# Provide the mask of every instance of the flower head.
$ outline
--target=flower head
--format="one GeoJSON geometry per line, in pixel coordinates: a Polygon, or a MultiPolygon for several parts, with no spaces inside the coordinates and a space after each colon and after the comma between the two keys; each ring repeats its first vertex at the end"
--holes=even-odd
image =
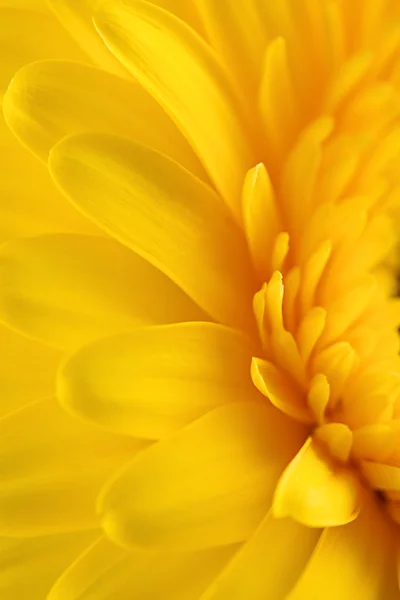
{"type": "Polygon", "coordinates": [[[399,600],[397,555],[400,538],[400,433],[399,304],[397,300],[400,124],[400,9],[392,0],[194,0],[83,0],[0,1],[2,120],[0,133],[2,162],[0,223],[1,413],[0,552],[0,589],[5,600],[160,600],[399,600]]]}

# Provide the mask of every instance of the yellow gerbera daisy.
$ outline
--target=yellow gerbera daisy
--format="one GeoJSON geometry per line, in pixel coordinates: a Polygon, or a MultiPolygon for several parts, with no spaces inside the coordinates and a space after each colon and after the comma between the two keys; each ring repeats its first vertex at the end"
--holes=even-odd
{"type": "Polygon", "coordinates": [[[1,179],[0,230],[0,393],[0,600],[376,600],[399,600],[398,565],[400,510],[400,369],[398,351],[397,249],[400,200],[400,4],[395,0],[0,0],[0,80],[4,120],[0,124],[1,179]]]}

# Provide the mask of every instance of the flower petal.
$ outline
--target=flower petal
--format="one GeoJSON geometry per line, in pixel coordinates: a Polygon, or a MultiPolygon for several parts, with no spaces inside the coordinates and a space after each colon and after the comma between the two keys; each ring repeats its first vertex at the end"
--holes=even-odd
{"type": "Polygon", "coordinates": [[[229,216],[227,209],[215,193],[198,179],[164,156],[143,146],[117,137],[95,134],[74,136],[58,144],[50,154],[50,169],[56,181],[72,201],[115,237],[128,246],[170,277],[200,306],[216,319],[230,325],[252,326],[251,300],[255,287],[250,259],[241,233],[229,216]]]}
{"type": "Polygon", "coordinates": [[[284,472],[277,486],[274,498],[273,509],[276,516],[281,517],[288,516],[310,527],[332,527],[345,524],[355,519],[359,515],[361,500],[361,490],[357,477],[348,469],[335,465],[332,459],[322,454],[315,441],[309,438],[303,447],[284,472]]]}
{"type": "Polygon", "coordinates": [[[207,33],[213,46],[222,57],[229,71],[234,74],[238,85],[246,93],[248,101],[252,95],[252,104],[254,109],[254,101],[258,88],[263,56],[265,48],[267,34],[260,8],[260,3],[256,0],[221,0],[217,2],[213,0],[195,0],[204,21],[207,33]]]}
{"type": "Polygon", "coordinates": [[[297,581],[307,563],[320,535],[320,531],[306,527],[289,519],[275,519],[270,511],[255,533],[244,545],[228,564],[219,576],[213,582],[201,600],[268,600],[284,600],[297,581]]]}
{"type": "Polygon", "coordinates": [[[95,499],[104,481],[118,468],[132,457],[144,444],[135,440],[101,432],[74,419],[64,412],[53,398],[31,404],[0,421],[0,469],[2,476],[0,483],[0,534],[7,536],[31,536],[99,527],[99,523],[95,513],[95,499]]]}
{"type": "Polygon", "coordinates": [[[47,0],[49,5],[57,16],[65,30],[67,30],[76,41],[88,57],[92,59],[94,63],[111,72],[124,77],[129,77],[127,72],[109,51],[97,33],[93,24],[92,17],[93,13],[99,0],[71,0],[47,0]]]}
{"type": "Polygon", "coordinates": [[[0,202],[0,243],[7,241],[16,237],[28,237],[47,233],[60,232],[87,233],[100,235],[103,233],[93,223],[82,215],[58,190],[51,179],[47,167],[39,163],[35,157],[22,146],[8,128],[0,113],[0,159],[1,165],[0,196],[8,201],[0,202]]]}
{"type": "Polygon", "coordinates": [[[8,124],[18,138],[46,162],[51,148],[66,135],[88,131],[101,131],[131,138],[166,154],[203,179],[207,179],[203,169],[186,140],[162,109],[138,83],[130,82],[95,68],[77,63],[57,61],[44,61],[28,65],[20,70],[15,76],[4,98],[3,109],[8,124]]]}
{"type": "Polygon", "coordinates": [[[304,435],[302,429],[272,408],[262,404],[248,402],[231,404],[218,408],[182,430],[174,436],[158,443],[142,453],[107,484],[100,497],[98,506],[102,516],[103,527],[111,539],[128,546],[193,550],[242,541],[250,535],[269,507],[276,482],[285,465],[300,445],[304,435]]]}
{"type": "Polygon", "coordinates": [[[58,395],[64,407],[70,412],[118,433],[153,439],[165,437],[218,406],[230,402],[257,399],[258,395],[251,381],[249,373],[253,344],[242,334],[229,328],[210,323],[183,323],[179,324],[139,329],[132,333],[98,341],[80,350],[67,361],[59,375],[58,386],[58,395]]]}
{"type": "Polygon", "coordinates": [[[193,146],[219,191],[238,216],[240,216],[240,191],[246,172],[254,163],[242,123],[243,119],[237,112],[233,95],[216,57],[200,37],[184,23],[170,14],[147,2],[128,0],[123,2],[107,2],[102,5],[95,19],[95,24],[106,43],[123,64],[154,97],[174,120],[193,146]]]}
{"type": "Polygon", "coordinates": [[[31,402],[54,394],[55,376],[61,355],[57,350],[31,340],[0,324],[0,418],[31,402]]]}
{"type": "Polygon", "coordinates": [[[145,261],[113,240],[94,236],[54,235],[15,241],[4,246],[0,249],[0,315],[8,324],[25,333],[60,348],[74,348],[90,340],[131,330],[139,325],[144,325],[202,318],[202,312],[169,280],[145,261]]]}
{"type": "Polygon", "coordinates": [[[0,7],[0,45],[2,49],[2,58],[0,66],[0,93],[4,92],[17,69],[27,63],[48,58],[85,61],[86,57],[73,42],[65,31],[51,14],[29,10],[7,7],[0,7]]]}
{"type": "Polygon", "coordinates": [[[97,536],[97,532],[79,532],[23,539],[19,538],[0,538],[0,589],[1,597],[5,600],[21,600],[25,598],[32,600],[42,600],[46,597],[54,582],[80,553],[93,542],[97,536]]]}
{"type": "Polygon", "coordinates": [[[129,598],[157,600],[198,600],[201,593],[235,551],[236,546],[218,548],[192,553],[168,552],[128,551],[112,544],[107,538],[101,538],[71,566],[56,583],[48,596],[48,600],[102,600],[129,598]]]}
{"type": "Polygon", "coordinates": [[[369,506],[364,508],[357,520],[343,527],[336,527],[325,529],[302,577],[292,593],[288,596],[287,600],[318,600],[322,598],[326,600],[352,600],[359,598],[365,600],[395,600],[398,596],[398,588],[396,578],[395,557],[392,532],[381,514],[378,506],[369,506]]]}

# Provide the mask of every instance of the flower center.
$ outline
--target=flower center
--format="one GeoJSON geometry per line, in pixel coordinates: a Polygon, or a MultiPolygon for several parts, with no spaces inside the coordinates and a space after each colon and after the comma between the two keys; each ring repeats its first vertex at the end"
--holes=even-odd
{"type": "MultiPolygon", "coordinates": [[[[382,234],[386,226],[364,222],[360,225],[359,200],[350,199],[341,204],[325,206],[312,219],[301,239],[296,239],[296,232],[290,234],[277,230],[270,235],[269,263],[258,260],[258,274],[268,275],[255,296],[253,305],[261,346],[260,355],[253,358],[251,370],[254,384],[276,408],[305,426],[313,449],[329,468],[348,473],[377,492],[393,518],[400,522],[400,454],[399,433],[400,387],[398,345],[398,301],[387,292],[395,282],[387,269],[379,266],[380,257],[387,252],[387,240],[382,234]],[[365,269],[365,254],[371,251],[371,244],[375,244],[373,269],[365,269]],[[327,226],[327,212],[330,219],[327,226]]],[[[244,198],[255,205],[255,197],[265,205],[268,195],[266,174],[260,165],[248,177],[252,177],[252,187],[245,188],[244,198]]],[[[256,223],[248,239],[254,256],[256,223]]]]}

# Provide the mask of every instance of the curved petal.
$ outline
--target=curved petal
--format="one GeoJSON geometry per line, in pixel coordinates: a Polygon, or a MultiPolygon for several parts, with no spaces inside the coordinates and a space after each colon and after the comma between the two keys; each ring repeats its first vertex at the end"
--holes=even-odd
{"type": "Polygon", "coordinates": [[[206,31],[214,48],[222,56],[229,71],[234,74],[238,85],[245,93],[250,104],[254,108],[255,100],[259,85],[263,57],[267,41],[267,31],[263,20],[259,0],[218,0],[194,0],[204,21],[206,31]]]}
{"type": "Polygon", "coordinates": [[[0,418],[33,401],[42,399],[54,394],[56,372],[61,358],[61,353],[52,348],[31,340],[0,324],[0,418]]]}
{"type": "Polygon", "coordinates": [[[314,549],[320,535],[320,531],[306,527],[289,519],[275,519],[270,511],[252,537],[247,541],[222,572],[213,582],[201,600],[264,600],[285,600],[304,569],[314,549]]]}
{"type": "Polygon", "coordinates": [[[201,38],[182,21],[146,1],[127,0],[118,3],[113,1],[102,4],[95,18],[95,24],[103,38],[114,53],[138,80],[147,89],[174,120],[193,146],[217,188],[240,218],[240,192],[246,171],[255,163],[247,140],[242,118],[235,109],[235,99],[215,56],[201,38]]]}
{"type": "Polygon", "coordinates": [[[3,110],[6,121],[16,136],[38,156],[47,162],[48,155],[52,147],[66,135],[83,132],[100,131],[132,138],[169,156],[198,176],[207,180],[207,176],[186,140],[163,110],[138,83],[127,81],[101,70],[77,63],[58,61],[44,61],[25,66],[15,76],[4,97],[3,110]]]}
{"type": "Polygon", "coordinates": [[[287,600],[321,599],[330,600],[353,600],[358,597],[367,600],[395,600],[398,596],[395,561],[395,551],[393,545],[393,536],[388,524],[380,513],[380,507],[372,505],[372,501],[370,506],[365,506],[357,520],[343,527],[334,527],[325,530],[299,582],[287,600]]]}
{"type": "Polygon", "coordinates": [[[144,146],[117,137],[93,134],[75,136],[62,141],[50,153],[50,169],[55,180],[74,203],[115,237],[141,255],[171,278],[200,306],[217,320],[229,325],[252,326],[251,301],[255,286],[251,264],[242,234],[228,214],[228,210],[218,196],[208,187],[174,162],[144,146]]]}
{"type": "Polygon", "coordinates": [[[48,169],[43,165],[22,146],[8,128],[0,113],[0,158],[1,164],[0,195],[3,200],[0,204],[0,243],[10,240],[16,237],[27,237],[44,234],[58,232],[84,233],[102,235],[103,233],[95,224],[85,217],[61,194],[50,177],[48,169]]]}
{"type": "Polygon", "coordinates": [[[97,532],[86,531],[31,538],[0,538],[0,589],[1,597],[5,600],[21,600],[25,598],[32,600],[42,600],[46,597],[54,582],[80,553],[84,551],[97,537],[97,532]]]}
{"type": "Polygon", "coordinates": [[[274,514],[278,517],[290,517],[310,527],[332,527],[346,524],[357,518],[360,511],[361,501],[361,488],[357,476],[349,469],[336,465],[330,457],[321,453],[316,442],[309,438],[297,455],[288,466],[280,479],[275,492],[273,506],[274,514]]]}
{"type": "Polygon", "coordinates": [[[231,546],[190,553],[170,552],[127,551],[113,544],[106,538],[101,538],[76,561],[56,583],[48,596],[48,600],[102,600],[130,598],[157,600],[198,600],[203,590],[230,558],[237,546],[231,546]]]}
{"type": "Polygon", "coordinates": [[[297,450],[303,438],[303,430],[273,409],[262,404],[248,402],[231,404],[220,407],[183,429],[171,438],[160,442],[143,452],[107,484],[100,497],[98,505],[104,529],[110,538],[124,545],[148,548],[167,548],[193,550],[238,542],[248,538],[269,507],[276,482],[285,465],[297,450]]]}
{"type": "Polygon", "coordinates": [[[35,338],[40,339],[56,347],[72,349],[90,340],[131,330],[135,327],[157,323],[169,323],[182,320],[202,319],[203,314],[171,281],[145,261],[111,239],[91,236],[55,235],[20,240],[4,245],[0,250],[0,316],[11,326],[35,338]]]}
{"type": "Polygon", "coordinates": [[[41,12],[0,6],[0,46],[2,50],[2,59],[0,65],[0,93],[4,92],[13,76],[18,69],[27,63],[49,58],[85,61],[86,57],[79,49],[52,15],[41,12]]]}
{"type": "Polygon", "coordinates": [[[174,325],[150,327],[121,336],[100,340],[80,350],[67,361],[60,372],[58,382],[58,396],[63,406],[70,412],[118,433],[153,439],[163,438],[216,407],[230,402],[257,399],[258,395],[248,375],[252,352],[252,344],[244,335],[234,330],[213,323],[182,323],[174,325]]]}
{"type": "Polygon", "coordinates": [[[63,26],[71,35],[87,56],[91,58],[93,62],[106,70],[126,78],[129,77],[128,73],[109,51],[97,33],[93,25],[92,16],[95,9],[98,3],[98,0],[64,0],[47,0],[48,4],[63,26]]]}
{"type": "Polygon", "coordinates": [[[0,535],[23,537],[97,528],[100,524],[95,512],[95,499],[105,480],[113,474],[115,470],[131,459],[144,444],[135,440],[101,432],[72,418],[61,409],[55,399],[46,399],[29,405],[0,421],[0,470],[2,474],[0,485],[0,535]]]}

